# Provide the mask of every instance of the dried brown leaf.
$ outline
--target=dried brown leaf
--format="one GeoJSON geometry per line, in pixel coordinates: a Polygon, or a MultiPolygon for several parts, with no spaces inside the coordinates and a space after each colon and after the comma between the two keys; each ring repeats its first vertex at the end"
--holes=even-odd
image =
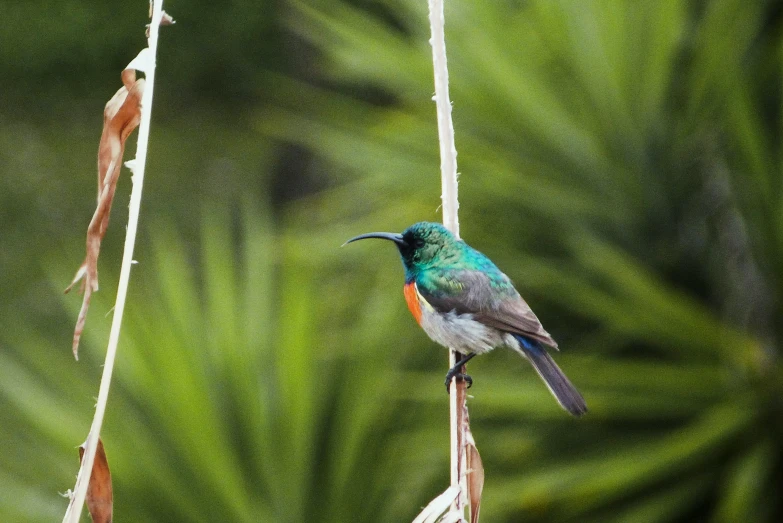
{"type": "Polygon", "coordinates": [[[161,14],[161,21],[160,25],[162,26],[171,25],[175,24],[176,22],[164,9],[161,14]]]}
{"type": "Polygon", "coordinates": [[[98,277],[97,264],[101,243],[108,227],[111,208],[118,178],[120,174],[125,144],[128,137],[139,124],[141,116],[141,101],[145,83],[143,79],[137,79],[134,69],[125,69],[121,75],[123,85],[106,105],[104,112],[104,125],[98,152],[98,191],[97,206],[87,230],[86,249],[86,258],[78,270],[72,282],[64,292],[69,292],[77,282],[81,281],[80,291],[84,296],[74,332],[73,347],[74,356],[78,361],[78,348],[91,298],[92,293],[98,290],[98,277]]]}
{"type": "Polygon", "coordinates": [[[478,523],[479,519],[480,504],[484,481],[484,471],[483,464],[470,429],[466,423],[466,488],[471,514],[470,523],[478,523]]]}
{"type": "MultiPolygon", "coordinates": [[[[89,512],[94,523],[111,523],[113,516],[113,495],[111,477],[110,471],[103,444],[99,438],[87,492],[86,501],[89,512]]],[[[83,460],[85,449],[85,443],[79,447],[80,461],[83,460]]]]}
{"type": "Polygon", "coordinates": [[[448,511],[450,506],[453,502],[460,494],[460,488],[456,486],[451,486],[431,501],[413,521],[413,523],[436,523],[442,515],[448,511]]]}
{"type": "MultiPolygon", "coordinates": [[[[165,10],[161,10],[161,15],[160,26],[174,25],[176,22],[165,10]]],[[[148,39],[150,36],[150,24],[146,24],[146,30],[145,34],[148,39]]],[[[151,3],[150,14],[150,19],[152,16],[152,5],[151,3]]]]}

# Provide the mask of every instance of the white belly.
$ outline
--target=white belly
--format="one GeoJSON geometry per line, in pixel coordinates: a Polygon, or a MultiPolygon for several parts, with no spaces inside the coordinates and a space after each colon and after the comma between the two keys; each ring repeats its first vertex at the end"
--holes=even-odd
{"type": "Polygon", "coordinates": [[[441,314],[422,306],[421,326],[431,339],[440,344],[458,351],[464,354],[481,354],[489,351],[497,347],[505,345],[518,350],[518,342],[514,337],[497,329],[488,327],[473,319],[473,314],[459,314],[452,312],[441,314]]]}

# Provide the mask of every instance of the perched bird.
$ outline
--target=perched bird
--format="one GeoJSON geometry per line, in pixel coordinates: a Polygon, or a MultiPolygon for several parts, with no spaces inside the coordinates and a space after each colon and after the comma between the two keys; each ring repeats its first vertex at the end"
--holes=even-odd
{"type": "Polygon", "coordinates": [[[363,234],[350,239],[345,244],[368,238],[377,238],[394,242],[401,256],[405,272],[404,296],[411,312],[416,320],[432,340],[465,355],[446,375],[447,391],[452,378],[461,378],[472,384],[470,377],[459,373],[463,365],[475,355],[485,353],[499,346],[509,347],[530,361],[560,405],[572,415],[579,416],[588,411],[584,399],[548,354],[545,346],[557,349],[557,344],[544,329],[536,316],[505,274],[487,257],[457,238],[439,223],[419,222],[409,227],[400,234],[380,232],[363,234]]]}

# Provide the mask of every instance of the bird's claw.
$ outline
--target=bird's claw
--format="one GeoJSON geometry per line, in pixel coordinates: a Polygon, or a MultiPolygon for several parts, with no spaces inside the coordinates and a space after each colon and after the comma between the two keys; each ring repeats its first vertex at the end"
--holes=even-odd
{"type": "Polygon", "coordinates": [[[446,376],[445,383],[446,390],[448,395],[450,392],[450,387],[451,381],[455,378],[459,380],[461,379],[467,383],[467,388],[472,388],[473,381],[470,375],[459,372],[453,371],[455,372],[449,371],[446,376]]]}

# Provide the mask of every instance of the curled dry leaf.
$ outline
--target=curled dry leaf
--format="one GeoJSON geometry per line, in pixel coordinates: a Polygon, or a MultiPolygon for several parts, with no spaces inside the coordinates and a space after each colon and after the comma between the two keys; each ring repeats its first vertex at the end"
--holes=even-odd
{"type": "Polygon", "coordinates": [[[80,291],[84,296],[74,332],[73,345],[74,356],[78,361],[78,346],[83,330],[92,293],[98,290],[98,279],[97,264],[101,243],[107,229],[113,199],[122,164],[122,160],[126,139],[139,124],[141,116],[141,101],[145,83],[143,79],[137,79],[134,69],[125,69],[121,75],[123,85],[106,105],[104,112],[104,124],[98,152],[98,192],[97,207],[87,230],[86,249],[86,258],[78,270],[72,282],[64,292],[69,292],[77,282],[81,281],[80,291]]]}
{"type": "MultiPolygon", "coordinates": [[[[103,444],[99,437],[89,484],[86,497],[86,501],[89,512],[94,523],[111,523],[113,515],[113,496],[111,476],[103,444]]],[[[83,460],[86,442],[79,447],[80,461],[83,460]]]]}
{"type": "Polygon", "coordinates": [[[161,14],[161,20],[160,24],[161,26],[172,25],[176,23],[176,21],[164,10],[161,14]]]}
{"type": "MultiPolygon", "coordinates": [[[[176,22],[164,9],[161,13],[161,19],[160,24],[161,26],[174,25],[176,22]]],[[[146,37],[149,38],[150,36],[150,24],[146,24],[146,37]]],[[[152,17],[152,3],[150,3],[150,17],[152,17]]]]}
{"type": "Polygon", "coordinates": [[[470,523],[478,523],[479,519],[480,504],[484,481],[484,471],[483,464],[470,429],[466,424],[465,446],[466,458],[466,487],[471,516],[470,523]]]}
{"type": "Polygon", "coordinates": [[[441,520],[439,519],[450,507],[460,494],[460,488],[456,486],[451,486],[431,501],[413,521],[413,523],[434,523],[441,520]]]}

